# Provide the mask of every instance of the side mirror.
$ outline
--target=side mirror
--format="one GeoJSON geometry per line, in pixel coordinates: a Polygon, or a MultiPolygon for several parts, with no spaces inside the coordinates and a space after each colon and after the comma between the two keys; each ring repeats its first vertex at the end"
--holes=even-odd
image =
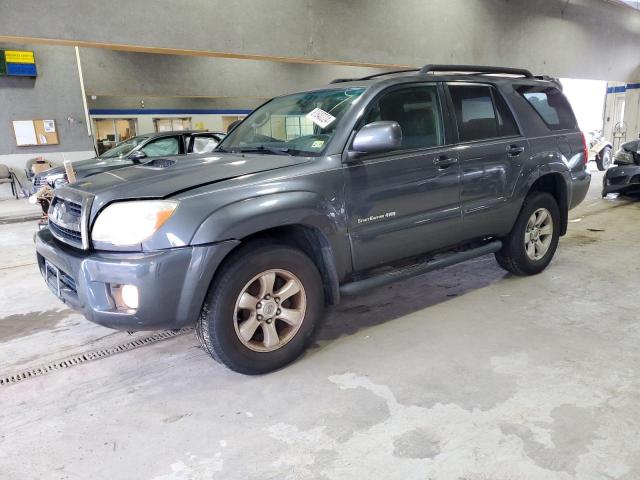
{"type": "Polygon", "coordinates": [[[366,125],[358,131],[353,141],[349,154],[350,158],[356,158],[361,155],[369,153],[379,153],[391,151],[398,149],[401,145],[402,141],[402,133],[400,125],[394,121],[378,121],[366,125]]]}
{"type": "Polygon", "coordinates": [[[147,156],[143,151],[139,150],[138,150],[130,154],[128,158],[136,163],[140,163],[143,159],[147,158],[147,156]]]}

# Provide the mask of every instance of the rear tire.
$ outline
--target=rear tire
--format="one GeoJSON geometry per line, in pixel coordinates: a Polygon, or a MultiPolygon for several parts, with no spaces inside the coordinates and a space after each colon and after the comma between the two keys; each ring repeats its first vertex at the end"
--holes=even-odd
{"type": "Polygon", "coordinates": [[[547,267],[556,251],[559,239],[560,225],[560,210],[555,199],[551,194],[544,192],[532,192],[526,199],[514,226],[509,235],[503,239],[503,248],[495,254],[498,264],[507,271],[520,276],[533,275],[541,272],[547,267]]]}
{"type": "Polygon", "coordinates": [[[324,313],[324,293],[322,279],[314,263],[301,251],[288,246],[250,243],[234,253],[224,265],[213,281],[196,325],[196,332],[204,350],[217,360],[236,372],[250,375],[267,373],[289,364],[301,355],[308,346],[315,328],[324,313]]]}
{"type": "Polygon", "coordinates": [[[607,147],[602,148],[601,152],[596,155],[596,161],[597,167],[599,171],[604,171],[608,169],[611,165],[612,162],[611,147],[607,147]]]}

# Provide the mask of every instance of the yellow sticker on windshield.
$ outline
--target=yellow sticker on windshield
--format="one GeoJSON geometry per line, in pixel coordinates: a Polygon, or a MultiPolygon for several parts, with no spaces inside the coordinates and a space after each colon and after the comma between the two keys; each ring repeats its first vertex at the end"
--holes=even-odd
{"type": "Polygon", "coordinates": [[[311,148],[318,149],[322,148],[325,142],[324,140],[317,140],[312,143],[311,148]]]}

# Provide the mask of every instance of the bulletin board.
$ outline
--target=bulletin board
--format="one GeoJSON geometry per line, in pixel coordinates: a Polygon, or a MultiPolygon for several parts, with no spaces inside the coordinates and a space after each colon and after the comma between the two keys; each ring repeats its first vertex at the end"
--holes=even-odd
{"type": "Polygon", "coordinates": [[[15,140],[17,146],[30,146],[57,145],[59,142],[55,120],[19,120],[12,122],[15,140]]]}

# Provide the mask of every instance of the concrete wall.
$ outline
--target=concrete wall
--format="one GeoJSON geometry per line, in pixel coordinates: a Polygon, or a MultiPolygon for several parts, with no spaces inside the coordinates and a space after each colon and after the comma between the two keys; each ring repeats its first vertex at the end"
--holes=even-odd
{"type": "Polygon", "coordinates": [[[118,109],[126,110],[135,109],[193,109],[224,110],[239,110],[253,109],[263,103],[266,99],[238,98],[218,98],[196,97],[160,97],[138,96],[99,96],[95,99],[88,95],[87,102],[89,110],[118,109]]]}
{"type": "Polygon", "coordinates": [[[336,78],[360,77],[383,71],[379,69],[326,65],[301,64],[218,58],[137,53],[88,48],[80,49],[87,95],[106,96],[116,96],[161,97],[166,96],[231,98],[239,106],[245,104],[258,104],[271,97],[299,89],[305,89],[323,85],[336,78]]]}
{"type": "MultiPolygon", "coordinates": [[[[37,45],[32,48],[35,52],[38,75],[36,79],[19,77],[0,77],[0,162],[19,170],[23,169],[27,159],[37,156],[60,160],[91,156],[93,152],[93,143],[87,132],[74,50],[70,47],[55,47],[43,45],[37,45]],[[12,126],[12,120],[30,120],[33,119],[55,119],[60,145],[17,147],[12,126]],[[74,121],[67,121],[70,116],[74,121]]],[[[24,49],[24,45],[0,44],[0,49],[24,49]]]]}
{"type": "Polygon", "coordinates": [[[152,9],[147,1],[111,0],[105,9],[84,0],[61,0],[54,2],[35,0],[4,0],[0,9],[0,39],[17,38],[32,42],[43,42],[122,49],[298,62],[323,62],[373,66],[392,65],[421,65],[425,63],[457,63],[498,64],[527,67],[538,73],[573,78],[631,81],[640,80],[640,11],[601,0],[308,0],[235,0],[194,0],[187,3],[170,0],[155,0],[152,9]]]}

